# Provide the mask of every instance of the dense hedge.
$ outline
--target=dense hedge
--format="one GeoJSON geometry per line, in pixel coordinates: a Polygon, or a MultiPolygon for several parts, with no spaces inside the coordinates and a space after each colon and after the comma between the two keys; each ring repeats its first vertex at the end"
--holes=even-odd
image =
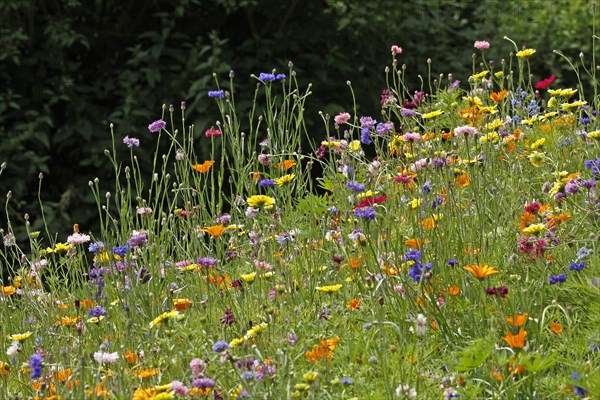
{"type": "MultiPolygon", "coordinates": [[[[313,83],[313,96],[306,114],[309,130],[317,137],[324,135],[317,111],[333,113],[351,109],[352,99],[345,81],[351,80],[359,102],[359,113],[375,114],[380,90],[385,87],[384,66],[390,61],[389,46],[396,43],[405,49],[401,59],[420,69],[406,71],[416,90],[420,87],[419,73],[427,86],[429,57],[432,79],[451,72],[458,76],[467,76],[473,65],[464,65],[474,39],[489,40],[493,46],[489,54],[508,54],[512,45],[501,38],[505,35],[544,54],[557,47],[576,60],[580,51],[591,54],[591,2],[583,0],[539,1],[466,1],[450,0],[426,1],[292,0],[288,1],[218,0],[141,1],[132,0],[8,0],[0,3],[0,138],[0,162],[8,163],[0,179],[0,193],[12,192],[7,213],[18,219],[29,212],[34,230],[43,227],[38,202],[39,172],[43,173],[41,196],[50,230],[66,234],[74,222],[93,232],[96,210],[87,182],[97,176],[108,191],[111,172],[102,151],[110,144],[109,123],[115,123],[117,138],[127,135],[139,137],[143,141],[153,141],[145,126],[160,115],[162,105],[184,100],[199,132],[211,126],[216,116],[205,92],[215,87],[213,72],[225,82],[230,70],[235,71],[239,105],[250,105],[256,81],[249,76],[275,68],[285,73],[289,59],[293,61],[301,82],[313,83]]],[[[539,79],[555,72],[564,87],[578,84],[567,63],[556,58],[532,59],[532,73],[539,79]]],[[[139,153],[143,168],[151,154],[139,153]]],[[[0,228],[6,227],[6,215],[0,216],[0,228]]]]}

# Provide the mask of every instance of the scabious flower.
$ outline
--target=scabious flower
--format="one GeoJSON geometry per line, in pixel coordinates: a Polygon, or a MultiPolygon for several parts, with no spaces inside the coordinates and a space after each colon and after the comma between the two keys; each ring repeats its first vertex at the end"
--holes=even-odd
{"type": "Polygon", "coordinates": [[[394,128],[394,126],[393,122],[389,122],[385,123],[381,122],[376,125],[375,130],[378,135],[385,135],[391,132],[393,132],[394,128]]]}
{"type": "Polygon", "coordinates": [[[205,366],[204,361],[200,358],[195,358],[191,360],[189,365],[191,370],[194,377],[198,377],[205,368],[205,366]]]}
{"type": "Polygon", "coordinates": [[[421,135],[417,133],[411,132],[410,132],[403,135],[402,136],[403,141],[413,143],[421,140],[421,135]]]}
{"type": "Polygon", "coordinates": [[[490,43],[486,41],[475,41],[474,46],[476,49],[480,50],[489,49],[490,47],[490,43]]]}
{"type": "Polygon", "coordinates": [[[179,396],[184,397],[188,395],[189,391],[189,389],[181,382],[177,380],[173,381],[172,381],[169,388],[179,396]]]}
{"type": "Polygon", "coordinates": [[[200,266],[205,267],[211,267],[217,264],[218,262],[218,260],[214,258],[210,257],[202,257],[197,259],[197,262],[200,266]]]}
{"type": "Polygon", "coordinates": [[[477,129],[471,126],[465,125],[466,126],[462,126],[455,128],[454,129],[454,135],[457,137],[463,137],[461,136],[473,138],[477,135],[477,129]]]}
{"type": "Polygon", "coordinates": [[[139,147],[140,143],[140,140],[136,138],[131,138],[127,136],[125,136],[123,140],[123,143],[129,148],[135,147],[139,147]]]}
{"type": "Polygon", "coordinates": [[[378,122],[376,120],[369,116],[364,116],[360,118],[360,123],[361,129],[373,130],[378,122]]]}
{"type": "Polygon", "coordinates": [[[148,125],[148,130],[153,133],[158,132],[166,127],[166,122],[162,120],[157,120],[148,125]]]}

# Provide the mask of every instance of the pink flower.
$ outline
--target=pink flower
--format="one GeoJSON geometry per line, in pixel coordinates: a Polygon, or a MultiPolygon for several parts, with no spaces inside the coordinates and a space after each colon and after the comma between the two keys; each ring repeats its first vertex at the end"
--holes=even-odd
{"type": "Polygon", "coordinates": [[[206,130],[205,135],[206,137],[221,136],[221,131],[212,127],[210,129],[206,130]]]}
{"type": "Polygon", "coordinates": [[[475,41],[474,46],[476,48],[480,50],[482,50],[490,48],[490,43],[486,41],[475,41]]]}
{"type": "Polygon", "coordinates": [[[392,45],[391,48],[392,55],[393,54],[401,54],[403,49],[396,45],[392,45]]]}
{"type": "Polygon", "coordinates": [[[205,366],[203,360],[199,358],[195,358],[190,361],[190,367],[194,376],[194,377],[198,377],[205,368],[205,366]]]}
{"type": "Polygon", "coordinates": [[[336,125],[340,125],[346,123],[351,117],[352,116],[348,113],[341,113],[334,117],[334,120],[336,125]]]}
{"type": "Polygon", "coordinates": [[[476,128],[466,125],[467,126],[463,126],[455,128],[454,129],[454,135],[457,137],[466,136],[471,138],[476,136],[477,132],[476,128]]]}
{"type": "Polygon", "coordinates": [[[555,79],[555,75],[553,73],[550,78],[543,79],[542,81],[538,82],[535,86],[536,89],[547,89],[550,85],[555,79]]]}
{"type": "Polygon", "coordinates": [[[420,134],[412,132],[411,132],[403,135],[402,134],[402,139],[406,142],[416,142],[421,140],[421,138],[420,134]]]}
{"type": "Polygon", "coordinates": [[[189,392],[189,390],[182,382],[175,380],[176,381],[172,381],[170,385],[172,390],[177,394],[180,396],[187,396],[189,392]]]}

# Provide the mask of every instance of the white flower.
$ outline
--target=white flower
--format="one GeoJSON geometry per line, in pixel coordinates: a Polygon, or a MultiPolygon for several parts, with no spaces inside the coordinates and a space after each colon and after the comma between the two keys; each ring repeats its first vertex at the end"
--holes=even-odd
{"type": "Polygon", "coordinates": [[[116,352],[112,353],[108,353],[101,351],[99,351],[94,353],[94,358],[97,362],[101,364],[112,363],[118,360],[119,356],[120,355],[116,352]]]}
{"type": "Polygon", "coordinates": [[[412,398],[416,398],[417,394],[415,389],[410,387],[409,385],[399,385],[396,389],[395,393],[396,397],[406,397],[412,399],[412,398]]]}
{"type": "Polygon", "coordinates": [[[13,357],[18,353],[19,349],[19,341],[15,340],[13,340],[11,346],[7,349],[6,353],[9,357],[13,357]]]}
{"type": "Polygon", "coordinates": [[[415,321],[416,327],[416,334],[418,335],[422,335],[426,333],[427,329],[427,318],[422,314],[418,314],[418,315],[415,321]]]}
{"type": "Polygon", "coordinates": [[[67,242],[70,244],[75,245],[82,244],[90,241],[91,239],[89,235],[87,235],[76,232],[71,235],[67,238],[67,242]]]}

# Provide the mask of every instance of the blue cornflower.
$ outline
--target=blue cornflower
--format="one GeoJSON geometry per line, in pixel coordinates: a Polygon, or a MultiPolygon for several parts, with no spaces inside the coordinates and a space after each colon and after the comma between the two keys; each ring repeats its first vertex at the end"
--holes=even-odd
{"type": "Polygon", "coordinates": [[[208,91],[208,97],[215,98],[223,98],[225,97],[224,90],[211,90],[213,91],[208,91]]]}
{"type": "Polygon", "coordinates": [[[590,123],[591,121],[589,117],[584,117],[580,119],[579,123],[583,125],[586,125],[590,123]]]}
{"type": "Polygon", "coordinates": [[[340,379],[340,384],[343,385],[351,385],[353,384],[353,380],[345,377],[340,379]]]}
{"type": "Polygon", "coordinates": [[[368,129],[364,128],[361,131],[361,143],[368,145],[372,143],[372,141],[370,138],[370,132],[368,129]]]}
{"type": "Polygon", "coordinates": [[[367,324],[366,322],[363,326],[363,329],[367,330],[371,328],[372,327],[372,323],[367,322],[367,324]]]}
{"type": "Polygon", "coordinates": [[[591,169],[592,174],[593,178],[597,180],[597,176],[600,177],[600,158],[586,160],[584,160],[584,167],[590,169],[591,169]]]}
{"type": "Polygon", "coordinates": [[[592,250],[585,248],[587,247],[582,247],[578,250],[577,255],[577,260],[583,259],[585,257],[592,253],[592,250]]]}
{"type": "MultiPolygon", "coordinates": [[[[573,390],[578,396],[579,398],[583,398],[587,393],[588,392],[584,389],[576,385],[574,385],[573,390]]],[[[571,376],[574,381],[578,383],[579,379],[581,376],[582,375],[577,372],[574,372],[571,376]]]]}
{"type": "Polygon", "coordinates": [[[34,354],[29,357],[29,366],[31,370],[31,375],[30,373],[31,378],[35,379],[41,377],[43,372],[43,362],[44,360],[42,355],[37,353],[34,354]]]}
{"type": "Polygon", "coordinates": [[[104,249],[105,245],[106,244],[101,241],[97,241],[99,242],[94,242],[89,245],[88,249],[90,253],[96,253],[99,251],[104,249]]]}
{"type": "Polygon", "coordinates": [[[365,116],[360,118],[360,125],[362,129],[373,130],[378,122],[376,120],[369,116],[365,116]]]}
{"type": "Polygon", "coordinates": [[[350,181],[347,183],[347,187],[351,190],[357,192],[361,192],[365,190],[365,186],[364,185],[354,181],[350,181]]]}
{"type": "Polygon", "coordinates": [[[574,271],[574,270],[578,271],[582,271],[585,266],[585,261],[584,263],[583,261],[579,263],[573,262],[569,264],[569,271],[574,271]]]}
{"type": "Polygon", "coordinates": [[[447,261],[446,264],[452,267],[454,267],[458,265],[459,264],[459,260],[455,259],[451,259],[447,261]]]}
{"type": "Polygon", "coordinates": [[[421,251],[414,249],[410,248],[406,253],[405,258],[407,261],[417,261],[421,259],[422,255],[421,251]]]}
{"type": "Polygon", "coordinates": [[[91,317],[98,317],[103,316],[106,314],[106,310],[104,307],[98,306],[91,308],[88,312],[90,316],[91,317]]]}
{"type": "Polygon", "coordinates": [[[423,186],[421,190],[422,194],[426,195],[429,194],[432,188],[432,185],[430,181],[426,181],[423,186]]]}
{"type": "Polygon", "coordinates": [[[263,81],[264,82],[271,82],[276,80],[277,79],[275,75],[271,73],[267,73],[261,72],[259,75],[259,80],[263,81]]]}
{"type": "Polygon", "coordinates": [[[276,75],[276,80],[282,80],[286,79],[286,75],[282,73],[276,75]]]}
{"type": "Polygon", "coordinates": [[[192,382],[192,386],[196,388],[200,388],[202,389],[209,388],[213,388],[215,385],[215,381],[209,378],[197,378],[192,382]]]}
{"type": "Polygon", "coordinates": [[[329,212],[334,215],[336,215],[340,213],[340,211],[337,207],[333,206],[332,206],[328,208],[328,212],[329,212]]]}
{"type": "Polygon", "coordinates": [[[224,341],[218,341],[212,346],[213,352],[219,353],[224,351],[230,348],[228,342],[224,341]]]}
{"type": "Polygon", "coordinates": [[[551,275],[549,278],[549,284],[563,283],[566,282],[567,279],[565,274],[562,274],[558,275],[551,275]]]}
{"type": "Polygon", "coordinates": [[[112,250],[113,254],[117,255],[120,257],[124,257],[126,254],[128,250],[128,246],[126,245],[122,246],[114,246],[112,250]]]}
{"type": "Polygon", "coordinates": [[[366,219],[374,220],[376,217],[376,212],[374,208],[369,206],[365,206],[367,207],[356,208],[354,211],[354,215],[359,218],[366,219]]]}
{"type": "Polygon", "coordinates": [[[259,182],[259,186],[262,187],[274,187],[275,183],[273,179],[263,179],[259,182]]]}

